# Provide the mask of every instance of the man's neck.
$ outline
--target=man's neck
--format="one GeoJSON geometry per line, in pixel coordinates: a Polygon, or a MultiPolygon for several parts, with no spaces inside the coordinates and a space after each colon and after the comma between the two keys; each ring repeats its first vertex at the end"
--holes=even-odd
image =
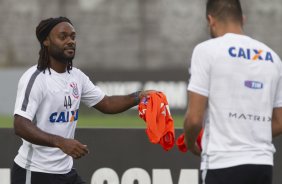
{"type": "Polygon", "coordinates": [[[227,23],[219,25],[218,31],[217,34],[218,37],[221,36],[225,35],[227,33],[231,33],[244,35],[243,29],[241,25],[237,24],[231,24],[233,23],[228,24],[227,23]]]}
{"type": "Polygon", "coordinates": [[[62,62],[60,62],[54,59],[55,58],[50,58],[50,68],[51,68],[57,72],[58,73],[65,73],[67,69],[67,64],[66,64],[62,62]]]}

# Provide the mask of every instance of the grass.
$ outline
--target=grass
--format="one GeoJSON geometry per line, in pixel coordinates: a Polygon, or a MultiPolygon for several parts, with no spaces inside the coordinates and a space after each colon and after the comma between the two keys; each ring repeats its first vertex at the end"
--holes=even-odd
{"type": "Polygon", "coordinates": [[[0,128],[11,128],[13,124],[13,117],[11,116],[5,116],[1,115],[0,118],[0,128]]]}
{"type": "MultiPolygon", "coordinates": [[[[94,113],[92,114],[80,114],[78,121],[78,127],[81,128],[145,128],[145,123],[143,119],[139,118],[137,114],[127,114],[127,113],[112,115],[107,115],[98,113],[94,113]]],[[[1,116],[0,114],[0,128],[12,128],[13,124],[13,117],[11,116],[1,116]]],[[[174,122],[175,124],[175,128],[182,128],[183,120],[183,115],[173,115],[174,122]]]]}

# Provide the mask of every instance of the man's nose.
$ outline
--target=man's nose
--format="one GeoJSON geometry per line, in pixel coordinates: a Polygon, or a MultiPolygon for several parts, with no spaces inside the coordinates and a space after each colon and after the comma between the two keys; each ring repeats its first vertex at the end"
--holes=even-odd
{"type": "Polygon", "coordinates": [[[75,45],[76,44],[76,40],[69,38],[68,41],[69,42],[66,44],[70,45],[68,44],[75,45]]]}

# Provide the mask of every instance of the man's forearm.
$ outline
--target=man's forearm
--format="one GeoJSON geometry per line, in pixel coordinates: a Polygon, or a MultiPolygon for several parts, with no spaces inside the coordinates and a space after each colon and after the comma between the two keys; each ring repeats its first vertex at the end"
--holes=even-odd
{"type": "Polygon", "coordinates": [[[127,95],[123,96],[110,96],[108,100],[109,105],[107,111],[110,114],[114,114],[123,112],[137,105],[136,98],[134,96],[130,95],[127,95]]]}
{"type": "Polygon", "coordinates": [[[282,134],[282,107],[277,107],[279,108],[275,108],[273,109],[272,118],[272,137],[275,137],[281,134],[282,134]]]}
{"type": "Polygon", "coordinates": [[[272,122],[272,136],[273,138],[278,136],[282,134],[282,125],[276,122],[272,122]]]}
{"type": "Polygon", "coordinates": [[[136,92],[128,95],[112,96],[105,96],[103,100],[93,107],[104,113],[109,114],[115,114],[123,112],[139,104],[140,98],[141,98],[140,95],[141,92],[136,92]]]}
{"type": "Polygon", "coordinates": [[[47,133],[41,130],[37,127],[29,120],[23,117],[16,115],[15,118],[14,122],[14,126],[15,134],[19,136],[29,142],[34,144],[51,147],[59,147],[60,143],[64,138],[59,136],[47,133]]]}
{"type": "Polygon", "coordinates": [[[195,144],[196,140],[201,128],[199,127],[200,128],[196,127],[193,127],[189,126],[186,122],[184,126],[185,142],[187,146],[189,148],[187,149],[192,148],[196,145],[195,144]]]}

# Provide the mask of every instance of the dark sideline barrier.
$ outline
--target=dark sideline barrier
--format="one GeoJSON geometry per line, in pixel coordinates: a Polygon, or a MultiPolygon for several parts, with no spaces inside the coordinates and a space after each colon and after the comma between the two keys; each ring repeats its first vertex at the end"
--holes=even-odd
{"type": "MultiPolygon", "coordinates": [[[[148,139],[144,129],[77,129],[76,138],[83,143],[88,145],[91,153],[80,160],[76,160],[74,165],[80,174],[87,183],[96,184],[185,184],[199,184],[198,178],[200,174],[198,170],[200,159],[189,153],[185,154],[178,151],[176,147],[167,152],[162,149],[160,145],[151,144],[148,139]]],[[[0,143],[1,147],[0,156],[0,177],[8,177],[9,172],[5,172],[11,167],[14,158],[21,143],[20,138],[15,135],[12,129],[0,129],[0,143]]],[[[274,141],[277,151],[275,155],[274,179],[273,184],[282,184],[282,150],[282,137],[278,137],[274,141]]],[[[183,130],[176,130],[177,137],[183,130]]]]}

